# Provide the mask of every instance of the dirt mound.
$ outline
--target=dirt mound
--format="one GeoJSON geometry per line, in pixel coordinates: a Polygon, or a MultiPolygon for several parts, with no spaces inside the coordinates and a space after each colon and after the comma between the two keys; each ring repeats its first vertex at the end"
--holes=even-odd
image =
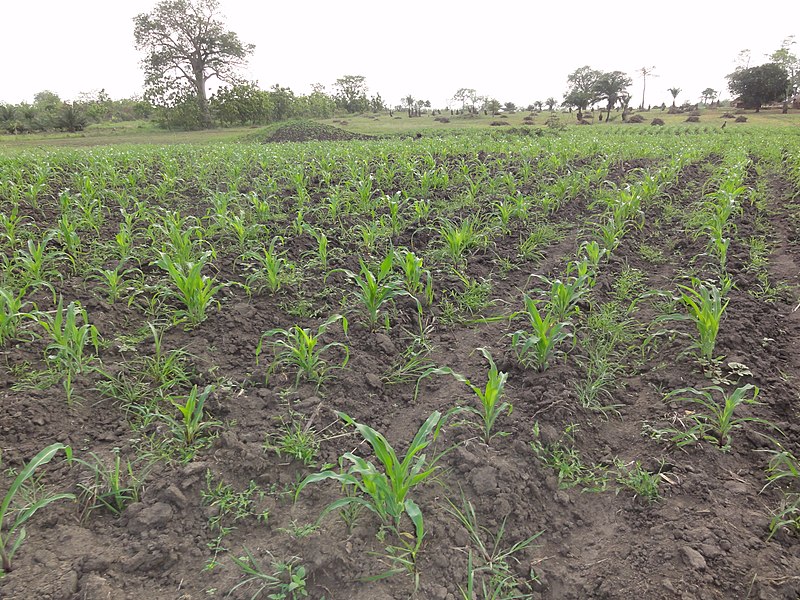
{"type": "Polygon", "coordinates": [[[284,124],[271,131],[266,137],[260,137],[259,141],[266,143],[321,141],[340,141],[373,139],[373,136],[355,133],[330,125],[309,121],[297,121],[284,124]]]}

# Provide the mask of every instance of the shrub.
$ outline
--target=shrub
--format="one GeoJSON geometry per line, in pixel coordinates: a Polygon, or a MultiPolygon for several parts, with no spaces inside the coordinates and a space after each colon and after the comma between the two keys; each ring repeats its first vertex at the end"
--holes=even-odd
{"type": "Polygon", "coordinates": [[[747,122],[747,117],[743,116],[744,115],[740,115],[735,118],[735,122],[738,123],[743,123],[747,122]]]}
{"type": "Polygon", "coordinates": [[[629,124],[630,123],[641,123],[645,121],[644,116],[636,114],[638,115],[634,115],[628,119],[629,124]]]}
{"type": "Polygon", "coordinates": [[[656,126],[661,126],[665,125],[665,123],[662,119],[658,118],[654,118],[651,122],[651,125],[656,126]]]}
{"type": "Polygon", "coordinates": [[[689,122],[694,123],[700,122],[700,117],[698,116],[693,115],[686,118],[685,122],[689,122]]]}

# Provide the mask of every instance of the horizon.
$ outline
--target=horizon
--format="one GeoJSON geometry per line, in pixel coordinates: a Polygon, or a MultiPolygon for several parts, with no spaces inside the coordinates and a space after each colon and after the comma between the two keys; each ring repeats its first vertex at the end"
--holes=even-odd
{"type": "MultiPolygon", "coordinates": [[[[656,67],[647,80],[646,107],[673,103],[667,87],[683,88],[675,103],[698,103],[703,89],[715,88],[721,100],[732,98],[724,76],[734,71],[740,50],[751,49],[750,67],[763,63],[794,31],[774,32],[775,13],[763,11],[745,15],[680,1],[666,9],[648,6],[637,13],[613,14],[587,2],[578,2],[566,13],[550,6],[534,8],[515,0],[496,10],[475,11],[449,1],[431,6],[412,1],[401,10],[373,6],[361,0],[340,7],[313,0],[302,7],[283,5],[256,8],[242,0],[220,0],[222,21],[245,42],[256,46],[242,75],[267,90],[276,83],[304,96],[314,83],[322,83],[329,95],[336,78],[348,75],[364,75],[370,94],[380,93],[387,106],[394,107],[408,94],[431,101],[433,108],[445,108],[458,88],[475,88],[478,94],[524,107],[552,96],[562,103],[569,73],[584,65],[603,71],[621,70],[633,78],[631,106],[638,107],[642,97],[642,80],[636,71],[642,67],[656,67]],[[302,29],[269,27],[269,37],[263,38],[263,23],[298,23],[302,29]],[[697,47],[685,47],[685,39],[697,39],[697,47]],[[556,26],[566,18],[567,36],[556,26]],[[702,48],[714,49],[705,55],[702,48]]],[[[26,26],[4,33],[0,48],[6,56],[24,56],[26,60],[11,62],[0,90],[0,103],[31,102],[38,91],[53,91],[63,100],[77,100],[79,95],[104,89],[114,100],[135,97],[144,92],[141,58],[133,44],[133,17],[155,7],[154,0],[132,0],[124,6],[92,0],[80,0],[70,5],[46,0],[43,7],[29,4],[6,7],[8,23],[37,22],[35,39],[26,26]],[[91,31],[89,36],[74,35],[82,29],[91,31]]],[[[800,5],[780,9],[781,21],[800,23],[800,5]]],[[[212,80],[209,91],[220,87],[212,80]]]]}

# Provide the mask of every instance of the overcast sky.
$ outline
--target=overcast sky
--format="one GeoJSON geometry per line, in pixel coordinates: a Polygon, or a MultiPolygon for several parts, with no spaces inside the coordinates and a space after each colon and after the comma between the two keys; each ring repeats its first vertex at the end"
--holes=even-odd
{"type": "MultiPolygon", "coordinates": [[[[371,93],[379,92],[388,105],[398,104],[407,93],[443,107],[459,87],[475,88],[479,94],[524,105],[552,96],[562,101],[568,73],[581,66],[627,72],[632,78],[633,105],[639,105],[642,95],[641,67],[656,67],[647,81],[646,104],[671,103],[668,87],[681,87],[678,102],[698,102],[703,89],[712,87],[728,98],[725,76],[736,67],[736,57],[743,48],[752,50],[751,66],[762,63],[790,34],[799,36],[795,52],[800,52],[800,1],[772,3],[713,3],[681,0],[610,3],[577,1],[548,3],[512,0],[497,3],[441,0],[392,2],[311,0],[293,1],[219,0],[227,24],[244,42],[256,44],[245,75],[265,88],[278,83],[304,95],[315,82],[323,83],[330,92],[337,77],[348,74],[365,76],[371,93]]],[[[38,90],[52,90],[64,99],[76,99],[80,93],[104,89],[115,99],[142,93],[141,56],[133,46],[133,17],[154,7],[156,0],[7,0],[1,10],[0,54],[3,58],[0,102],[31,101],[38,90]]]]}

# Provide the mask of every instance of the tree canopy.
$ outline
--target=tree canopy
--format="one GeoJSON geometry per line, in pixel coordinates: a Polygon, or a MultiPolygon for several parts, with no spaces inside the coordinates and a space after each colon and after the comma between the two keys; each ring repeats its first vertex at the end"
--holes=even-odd
{"type": "Polygon", "coordinates": [[[739,68],[727,76],[729,89],[731,93],[738,96],[744,104],[745,108],[754,108],[758,113],[762,105],[784,98],[789,81],[788,75],[784,67],[776,63],[767,63],[759,66],[747,68],[739,68]]]}
{"type": "Polygon", "coordinates": [[[139,14],[134,20],[134,33],[136,48],[147,53],[142,62],[149,97],[179,98],[189,94],[196,98],[201,124],[206,127],[211,126],[211,115],[208,103],[206,87],[209,80],[215,78],[227,83],[237,83],[237,72],[254,49],[254,45],[242,43],[236,33],[227,30],[219,15],[219,4],[217,0],[161,0],[150,13],[139,14]]]}
{"type": "Polygon", "coordinates": [[[574,107],[578,110],[577,117],[580,121],[582,117],[582,113],[591,105],[599,100],[598,93],[596,87],[598,81],[602,74],[602,72],[593,69],[587,65],[577,69],[568,76],[567,80],[570,87],[565,94],[563,105],[569,107],[574,107]]]}
{"type": "Polygon", "coordinates": [[[366,84],[366,77],[359,75],[346,75],[337,79],[334,84],[336,91],[334,97],[338,106],[350,113],[364,112],[368,110],[370,105],[367,95],[368,88],[366,84]]]}

